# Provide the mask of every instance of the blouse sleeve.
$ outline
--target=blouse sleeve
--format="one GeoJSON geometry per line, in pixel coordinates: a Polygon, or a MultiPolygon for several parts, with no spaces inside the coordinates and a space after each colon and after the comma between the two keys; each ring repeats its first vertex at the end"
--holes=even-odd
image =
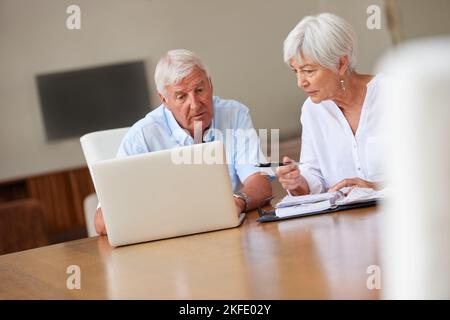
{"type": "Polygon", "coordinates": [[[311,129],[312,126],[310,116],[308,112],[307,108],[304,104],[301,117],[302,131],[300,159],[300,163],[299,167],[302,175],[307,182],[310,190],[310,194],[314,194],[321,193],[326,191],[325,182],[321,172],[319,164],[314,147],[313,139],[311,129]]]}

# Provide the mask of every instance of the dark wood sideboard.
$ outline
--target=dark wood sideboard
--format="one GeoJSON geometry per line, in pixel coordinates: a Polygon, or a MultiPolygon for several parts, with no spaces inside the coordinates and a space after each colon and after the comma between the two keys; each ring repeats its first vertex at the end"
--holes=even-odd
{"type": "MultiPolygon", "coordinates": [[[[34,199],[40,204],[46,231],[49,243],[56,243],[86,237],[86,227],[83,204],[84,198],[95,191],[87,166],[69,169],[4,181],[0,181],[0,211],[2,206],[9,205],[14,202],[21,201],[25,199],[34,199]]],[[[4,225],[9,222],[3,221],[4,225]]],[[[9,217],[9,219],[14,219],[14,217],[9,217]]]]}

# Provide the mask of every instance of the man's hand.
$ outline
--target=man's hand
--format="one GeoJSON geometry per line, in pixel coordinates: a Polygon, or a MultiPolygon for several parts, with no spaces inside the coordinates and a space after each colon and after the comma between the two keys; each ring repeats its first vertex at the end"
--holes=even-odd
{"type": "Polygon", "coordinates": [[[379,190],[379,184],[374,182],[370,182],[359,178],[352,178],[350,179],[345,179],[336,184],[329,189],[328,192],[336,192],[345,187],[354,187],[371,188],[375,190],[379,190]]]}
{"type": "Polygon", "coordinates": [[[295,161],[286,156],[282,159],[284,163],[291,163],[293,164],[282,166],[277,168],[276,173],[279,181],[284,189],[291,191],[294,195],[309,194],[309,187],[305,179],[301,174],[298,166],[295,161]]]}
{"type": "MultiPolygon", "coordinates": [[[[255,209],[272,196],[272,187],[269,179],[267,175],[260,172],[256,172],[245,179],[243,183],[243,187],[239,191],[244,193],[248,196],[249,200],[247,211],[255,209]]],[[[245,204],[244,200],[239,198],[235,198],[236,207],[239,208],[239,214],[245,209],[245,204]]]]}
{"type": "Polygon", "coordinates": [[[94,223],[96,231],[99,235],[107,235],[106,227],[104,222],[103,215],[101,207],[99,207],[96,212],[94,218],[94,223]]]}

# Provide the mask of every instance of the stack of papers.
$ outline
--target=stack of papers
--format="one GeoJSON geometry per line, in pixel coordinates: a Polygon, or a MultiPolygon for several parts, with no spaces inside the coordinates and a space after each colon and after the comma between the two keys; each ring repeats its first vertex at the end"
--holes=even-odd
{"type": "Polygon", "coordinates": [[[345,205],[355,203],[359,203],[374,200],[379,200],[385,198],[386,194],[386,189],[384,189],[377,191],[373,189],[369,188],[354,188],[346,196],[340,199],[336,200],[336,204],[339,205],[345,205]]]}
{"type": "Polygon", "coordinates": [[[280,218],[305,214],[310,214],[315,213],[329,209],[333,209],[339,206],[373,201],[381,199],[385,197],[385,189],[383,190],[377,191],[370,188],[361,188],[357,187],[350,190],[348,194],[345,193],[350,189],[340,191],[333,193],[326,193],[310,195],[296,196],[285,196],[275,207],[275,215],[280,218]]]}

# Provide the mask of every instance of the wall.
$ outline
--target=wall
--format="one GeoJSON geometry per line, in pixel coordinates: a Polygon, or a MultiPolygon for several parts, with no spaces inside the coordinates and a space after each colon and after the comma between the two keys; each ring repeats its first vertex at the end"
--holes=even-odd
{"type": "Polygon", "coordinates": [[[215,95],[240,100],[250,107],[255,126],[259,128],[279,128],[282,138],[299,134],[299,107],[306,97],[296,88],[296,78],[282,62],[282,42],[287,34],[304,15],[325,11],[335,12],[348,19],[357,31],[360,42],[359,71],[370,72],[378,57],[391,43],[384,24],[381,30],[367,30],[366,25],[366,9],[369,4],[382,4],[381,0],[313,1],[284,0],[280,1],[240,0],[215,1],[209,0],[79,0],[75,1],[37,0],[0,0],[0,180],[84,165],[84,160],[78,139],[71,139],[52,142],[46,141],[34,76],[40,73],[80,68],[128,60],[145,59],[150,82],[152,105],[156,105],[158,101],[153,82],[153,69],[159,56],[169,49],[184,47],[197,52],[212,70],[215,95]],[[81,6],[82,29],[78,31],[67,30],[65,26],[66,9],[71,3],[81,6]]]}
{"type": "Polygon", "coordinates": [[[430,1],[416,0],[397,0],[395,3],[395,7],[397,12],[400,37],[403,41],[423,37],[438,35],[450,35],[450,1],[446,0],[434,0],[430,1]]]}

